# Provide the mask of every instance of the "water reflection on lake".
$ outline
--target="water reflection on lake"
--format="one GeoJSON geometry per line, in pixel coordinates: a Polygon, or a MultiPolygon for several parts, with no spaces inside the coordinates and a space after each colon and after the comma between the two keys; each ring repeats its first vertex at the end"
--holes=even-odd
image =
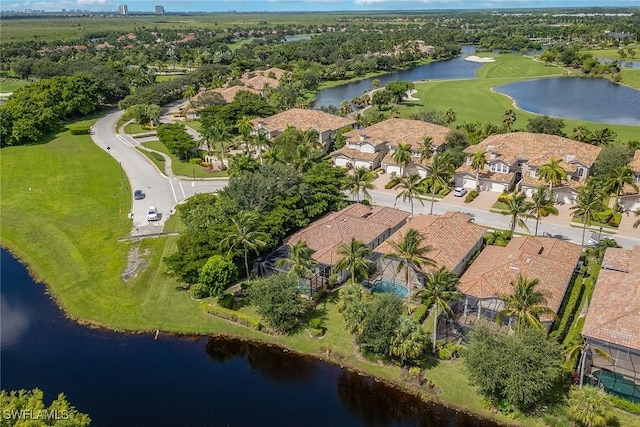
{"type": "Polygon", "coordinates": [[[152,334],[128,335],[83,327],[65,318],[45,292],[45,287],[34,283],[23,266],[5,251],[0,250],[2,346],[0,372],[3,390],[42,388],[47,402],[63,391],[72,404],[93,418],[92,426],[310,426],[464,426],[487,427],[497,425],[438,405],[426,403],[375,381],[313,358],[296,355],[277,348],[221,338],[161,336],[155,341],[152,334]]]}
{"type": "Polygon", "coordinates": [[[530,112],[593,122],[628,125],[640,125],[640,91],[626,86],[615,84],[605,79],[569,78],[548,78],[542,79],[512,83],[497,87],[496,91],[507,95],[514,99],[519,108],[530,112]]]}

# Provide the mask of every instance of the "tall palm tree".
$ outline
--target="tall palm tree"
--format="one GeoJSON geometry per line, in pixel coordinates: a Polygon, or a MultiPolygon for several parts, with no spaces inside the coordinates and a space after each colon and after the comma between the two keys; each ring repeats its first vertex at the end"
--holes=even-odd
{"type": "Polygon", "coordinates": [[[602,201],[603,197],[602,193],[593,189],[589,186],[580,187],[574,206],[570,207],[570,210],[574,211],[574,216],[578,216],[582,218],[583,223],[582,244],[584,246],[586,227],[591,226],[592,222],[604,208],[602,201]]]}
{"type": "Polygon", "coordinates": [[[620,201],[620,197],[625,185],[629,185],[636,191],[638,191],[638,186],[634,178],[633,172],[627,165],[623,165],[611,170],[605,183],[605,191],[616,194],[616,209],[618,208],[620,201]]]}
{"type": "Polygon", "coordinates": [[[352,175],[347,175],[346,180],[345,187],[356,200],[360,203],[360,195],[362,194],[366,200],[371,200],[371,196],[367,190],[375,189],[374,188],[373,182],[375,178],[375,173],[363,167],[359,167],[354,170],[352,175]]]}
{"type": "Polygon", "coordinates": [[[526,200],[526,194],[523,192],[518,192],[514,191],[514,192],[507,194],[503,199],[507,207],[506,211],[502,211],[501,214],[511,216],[510,228],[512,236],[516,226],[516,225],[530,233],[530,231],[524,220],[534,217],[530,213],[532,204],[526,200]]]}
{"type": "Polygon", "coordinates": [[[567,179],[567,174],[561,166],[560,164],[562,160],[560,159],[551,159],[549,162],[542,165],[539,170],[539,179],[543,180],[549,184],[549,188],[551,191],[555,187],[561,185],[562,181],[567,179]]]}
{"type": "Polygon", "coordinates": [[[249,144],[251,131],[252,130],[251,121],[250,123],[251,118],[245,115],[244,115],[239,119],[237,120],[236,125],[245,145],[245,152],[248,152],[250,143],[249,144]]]}
{"type": "Polygon", "coordinates": [[[399,165],[402,166],[402,172],[404,175],[406,166],[411,162],[411,145],[404,142],[400,142],[392,156],[393,160],[399,165]]]}
{"type": "Polygon", "coordinates": [[[457,116],[455,112],[452,108],[450,108],[446,110],[444,114],[443,119],[445,123],[448,127],[454,122],[456,121],[457,116]]]}
{"type": "Polygon", "coordinates": [[[312,273],[313,269],[317,263],[312,258],[312,250],[308,247],[306,242],[300,240],[298,243],[294,244],[289,247],[289,257],[278,259],[276,263],[279,266],[289,267],[288,276],[294,276],[300,279],[308,278],[312,273]]]}
{"type": "Polygon", "coordinates": [[[588,142],[590,138],[590,131],[583,125],[577,125],[577,126],[573,128],[573,130],[572,139],[573,139],[580,142],[588,142]]]}
{"type": "Polygon", "coordinates": [[[437,263],[426,255],[432,251],[432,247],[424,244],[424,238],[417,229],[410,228],[405,235],[400,241],[391,244],[393,251],[385,257],[398,259],[397,272],[404,271],[404,278],[407,291],[407,303],[409,315],[411,313],[411,297],[410,268],[422,270],[426,267],[434,267],[437,263]]]}
{"type": "Polygon", "coordinates": [[[350,334],[361,334],[363,329],[363,321],[367,313],[367,307],[373,298],[370,292],[364,287],[356,283],[351,282],[339,290],[339,299],[336,305],[336,309],[342,316],[345,322],[345,327],[350,334]]]}
{"type": "Polygon", "coordinates": [[[448,186],[449,182],[451,179],[455,168],[452,157],[448,153],[444,152],[435,156],[432,164],[426,167],[428,175],[426,180],[430,187],[432,196],[430,214],[433,214],[433,209],[435,198],[436,187],[441,186],[448,186]]]}
{"type": "Polygon", "coordinates": [[[527,327],[544,328],[540,320],[541,315],[547,315],[556,316],[552,309],[546,306],[549,293],[545,291],[539,291],[535,289],[539,283],[539,279],[528,279],[520,273],[511,283],[514,288],[513,293],[499,296],[504,302],[505,308],[499,312],[496,319],[499,324],[505,317],[516,318],[515,330],[519,332],[527,327]]]}
{"type": "Polygon", "coordinates": [[[427,344],[428,340],[421,326],[415,320],[410,317],[402,316],[398,327],[391,341],[390,354],[400,358],[402,367],[407,359],[415,359],[423,353],[427,344]]]}
{"type": "MultiPolygon", "coordinates": [[[[613,358],[603,350],[596,347],[591,347],[583,337],[579,337],[582,338],[574,345],[568,348],[564,351],[567,361],[573,360],[576,354],[580,354],[578,369],[579,367],[579,387],[583,386],[585,366],[588,352],[595,351],[600,357],[613,362],[613,358]]],[[[569,368],[573,369],[574,365],[569,368]]]]}
{"type": "Polygon", "coordinates": [[[432,339],[433,345],[433,353],[436,353],[437,328],[439,313],[443,313],[447,316],[453,315],[453,311],[449,305],[449,301],[460,300],[463,296],[456,288],[459,281],[458,277],[442,266],[439,270],[427,274],[425,278],[424,288],[417,293],[416,297],[422,298],[427,306],[434,309],[434,327],[432,339]]]}
{"type": "Polygon", "coordinates": [[[434,153],[433,138],[430,136],[426,136],[422,142],[419,147],[420,159],[420,163],[433,157],[434,153]]]}
{"type": "Polygon", "coordinates": [[[252,211],[242,211],[234,218],[232,218],[232,228],[224,239],[220,243],[220,247],[228,250],[228,256],[232,257],[235,251],[242,251],[244,258],[246,277],[249,278],[249,270],[248,257],[249,251],[254,251],[257,255],[260,249],[264,248],[267,244],[267,240],[269,236],[265,233],[257,230],[258,222],[258,216],[256,212],[252,211]]]}
{"type": "Polygon", "coordinates": [[[424,207],[424,203],[421,198],[417,197],[419,195],[423,193],[423,188],[420,184],[422,179],[418,173],[412,173],[408,176],[403,176],[396,178],[397,183],[397,188],[402,191],[396,195],[396,200],[401,197],[403,202],[408,199],[410,201],[411,209],[411,215],[413,218],[414,212],[414,199],[417,198],[424,207]]]}
{"type": "Polygon", "coordinates": [[[480,190],[479,179],[479,172],[484,169],[487,162],[484,150],[479,150],[473,154],[471,165],[474,170],[476,170],[476,190],[480,190]]]}
{"type": "Polygon", "coordinates": [[[362,242],[352,238],[350,242],[339,246],[336,251],[340,257],[335,265],[336,273],[345,270],[350,272],[351,282],[355,282],[357,276],[364,279],[368,278],[368,273],[369,267],[374,263],[370,260],[371,250],[362,242]]]}
{"type": "Polygon", "coordinates": [[[259,156],[260,160],[260,164],[262,165],[264,164],[263,155],[263,147],[270,147],[270,141],[265,130],[261,129],[256,133],[254,140],[254,144],[259,156]]]}
{"type": "Polygon", "coordinates": [[[553,198],[548,188],[544,186],[539,186],[533,194],[530,204],[529,213],[533,215],[536,219],[536,224],[534,236],[537,236],[538,226],[541,218],[550,214],[554,215],[558,215],[559,213],[557,208],[555,208],[553,198]]]}
{"type": "Polygon", "coordinates": [[[609,128],[606,127],[602,128],[598,128],[589,134],[589,138],[588,143],[598,146],[606,146],[611,144],[615,142],[617,134],[609,128]]]}
{"type": "Polygon", "coordinates": [[[515,122],[517,118],[515,112],[511,109],[509,109],[504,112],[503,117],[503,123],[507,132],[510,132],[512,126],[515,122]]]}
{"type": "Polygon", "coordinates": [[[320,136],[319,132],[315,128],[311,128],[306,131],[302,133],[302,140],[303,144],[311,148],[318,148],[322,145],[319,140],[320,136]]]}
{"type": "Polygon", "coordinates": [[[230,157],[229,176],[239,176],[246,172],[254,172],[258,170],[260,165],[258,163],[250,154],[239,153],[230,157]]]}
{"type": "Polygon", "coordinates": [[[280,146],[274,146],[266,151],[263,156],[263,157],[267,164],[285,163],[284,155],[280,146]]]}
{"type": "Polygon", "coordinates": [[[232,136],[229,130],[225,124],[221,121],[216,121],[213,125],[212,130],[211,128],[213,138],[215,141],[220,143],[221,151],[221,159],[223,164],[225,159],[225,143],[232,141],[232,136]]]}

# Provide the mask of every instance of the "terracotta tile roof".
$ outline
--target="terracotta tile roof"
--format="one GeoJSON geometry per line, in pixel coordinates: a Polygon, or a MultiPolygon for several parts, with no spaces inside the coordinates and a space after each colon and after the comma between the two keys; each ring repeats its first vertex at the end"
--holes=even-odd
{"type": "Polygon", "coordinates": [[[266,118],[259,118],[251,120],[252,125],[254,129],[258,129],[261,125],[271,132],[276,131],[283,132],[288,126],[292,126],[300,130],[305,131],[313,128],[321,133],[340,129],[355,124],[354,120],[327,113],[317,110],[293,108],[266,118]]]}
{"type": "Polygon", "coordinates": [[[561,165],[567,172],[575,170],[575,163],[580,163],[590,168],[593,164],[601,151],[600,147],[553,135],[524,132],[515,132],[511,133],[491,135],[478,144],[468,147],[463,151],[470,155],[480,150],[497,153],[498,159],[512,165],[519,159],[527,160],[529,166],[540,166],[548,162],[552,159],[562,159],[561,165]]]}
{"type": "MultiPolygon", "coordinates": [[[[527,187],[536,188],[540,186],[548,187],[548,184],[545,183],[545,181],[538,178],[531,177],[530,175],[526,175],[522,178],[521,185],[527,187]]],[[[584,186],[584,181],[578,181],[570,179],[569,180],[563,181],[561,185],[553,187],[556,189],[566,187],[576,190],[581,186],[584,186]]]]}
{"type": "Polygon", "coordinates": [[[426,256],[436,261],[438,268],[444,266],[453,271],[461,260],[465,258],[468,254],[478,243],[482,238],[487,229],[471,222],[471,215],[459,212],[448,212],[441,216],[427,215],[416,215],[405,225],[388,239],[377,247],[375,251],[386,255],[394,252],[392,244],[400,241],[411,228],[416,229],[424,238],[425,244],[429,245],[434,249],[426,256]]]}
{"type": "Polygon", "coordinates": [[[430,136],[433,138],[432,143],[434,147],[438,147],[442,145],[446,142],[445,137],[450,132],[449,128],[417,120],[393,118],[378,123],[363,129],[355,129],[344,134],[347,143],[351,141],[358,142],[364,134],[366,140],[371,141],[373,145],[378,145],[382,143],[395,147],[401,142],[407,143],[413,146],[417,146],[422,143],[425,137],[430,136]]]}
{"type": "Polygon", "coordinates": [[[357,160],[369,161],[373,161],[377,159],[381,154],[380,152],[372,153],[367,153],[357,150],[344,147],[339,150],[335,151],[331,153],[331,157],[336,158],[334,157],[344,156],[350,159],[357,160]]]}
{"type": "MultiPolygon", "coordinates": [[[[482,180],[489,181],[502,182],[509,183],[513,181],[515,174],[511,172],[505,173],[492,172],[489,170],[485,169],[480,171],[479,178],[482,180]]],[[[471,176],[475,179],[476,174],[476,170],[469,165],[465,163],[456,170],[456,174],[467,174],[471,176]]]]}
{"type": "MultiPolygon", "coordinates": [[[[214,89],[210,92],[215,92],[219,93],[227,103],[233,102],[238,92],[243,91],[248,91],[257,94],[261,93],[257,90],[249,87],[243,86],[233,86],[229,88],[224,88],[226,87],[214,89]]],[[[203,92],[193,98],[198,99],[203,92]]]]}
{"type": "MultiPolygon", "coordinates": [[[[422,161],[420,161],[419,157],[411,157],[411,161],[408,166],[412,165],[421,167],[425,168],[424,167],[433,163],[433,159],[426,159],[422,161]]],[[[382,159],[382,164],[389,165],[395,165],[399,164],[393,159],[393,153],[389,153],[382,159]]]]}
{"type": "Polygon", "coordinates": [[[640,350],[640,245],[630,250],[611,248],[607,248],[603,262],[603,267],[599,274],[582,332],[583,336],[601,341],[636,350],[640,350]]]}
{"type": "Polygon", "coordinates": [[[539,279],[538,290],[546,290],[551,294],[547,299],[547,306],[557,313],[582,251],[582,246],[552,238],[532,237],[516,237],[511,240],[507,247],[487,246],[475,260],[460,279],[459,288],[464,294],[483,299],[514,292],[511,282],[520,274],[529,279],[539,279]]]}
{"type": "Polygon", "coordinates": [[[305,241],[310,249],[314,251],[312,256],[317,262],[327,265],[333,265],[338,260],[337,247],[350,242],[353,237],[371,246],[375,239],[387,231],[404,223],[410,214],[404,211],[386,207],[377,207],[373,209],[361,204],[353,204],[338,212],[329,213],[298,232],[285,239],[284,244],[293,245],[300,241],[305,241]]]}
{"type": "Polygon", "coordinates": [[[277,88],[280,84],[279,80],[260,75],[243,81],[247,87],[253,88],[257,90],[263,90],[267,85],[272,88],[277,88]]]}
{"type": "Polygon", "coordinates": [[[629,166],[634,172],[639,173],[640,173],[640,149],[636,149],[638,150],[635,150],[634,156],[632,160],[629,164],[629,166]]]}

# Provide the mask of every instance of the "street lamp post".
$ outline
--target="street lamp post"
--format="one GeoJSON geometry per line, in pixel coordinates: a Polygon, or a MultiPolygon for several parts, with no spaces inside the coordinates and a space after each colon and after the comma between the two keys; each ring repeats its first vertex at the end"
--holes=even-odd
{"type": "Polygon", "coordinates": [[[599,227],[599,231],[598,242],[600,242],[603,228],[601,227],[599,227]]]}

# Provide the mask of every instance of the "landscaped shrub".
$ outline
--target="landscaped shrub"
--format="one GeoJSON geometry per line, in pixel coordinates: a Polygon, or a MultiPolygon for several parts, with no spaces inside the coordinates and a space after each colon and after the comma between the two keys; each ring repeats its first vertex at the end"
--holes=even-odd
{"type": "Polygon", "coordinates": [[[385,189],[391,189],[395,187],[398,183],[398,181],[392,178],[386,185],[385,183],[385,189]]]}
{"type": "Polygon", "coordinates": [[[638,415],[640,415],[640,403],[636,403],[614,395],[608,395],[609,399],[615,407],[624,411],[638,415]]]}
{"type": "Polygon", "coordinates": [[[205,301],[201,301],[201,308],[208,313],[237,323],[257,330],[261,330],[262,326],[260,320],[257,319],[249,315],[232,310],[226,309],[222,307],[218,306],[212,306],[205,301]]]}
{"type": "Polygon", "coordinates": [[[458,345],[452,342],[447,342],[439,347],[438,356],[441,360],[449,360],[456,357],[461,350],[461,346],[458,345]]]}
{"type": "Polygon", "coordinates": [[[325,334],[326,329],[322,325],[322,319],[318,317],[314,317],[316,318],[311,318],[308,323],[310,333],[314,336],[321,336],[325,334]]]}
{"type": "Polygon", "coordinates": [[[205,286],[201,284],[195,284],[190,286],[190,291],[192,294],[194,298],[199,299],[205,298],[210,296],[208,287],[205,286]]]}
{"type": "Polygon", "coordinates": [[[608,225],[612,226],[617,228],[619,226],[622,216],[622,214],[618,212],[617,212],[610,217],[608,221],[608,225]]]}
{"type": "Polygon", "coordinates": [[[503,203],[507,203],[509,199],[509,193],[504,192],[502,193],[501,193],[497,200],[499,202],[503,203]]]}
{"type": "Polygon", "coordinates": [[[557,327],[554,327],[553,335],[557,337],[560,342],[564,340],[569,328],[573,322],[576,313],[581,303],[583,292],[583,275],[578,275],[572,284],[569,298],[564,300],[563,305],[559,311],[560,318],[557,321],[557,327]]]}
{"type": "Polygon", "coordinates": [[[193,158],[188,161],[192,164],[199,165],[202,163],[202,159],[198,158],[193,158]]]}
{"type": "Polygon", "coordinates": [[[411,315],[411,316],[417,323],[422,324],[428,313],[428,310],[426,305],[422,304],[415,309],[411,315]]]}
{"type": "Polygon", "coordinates": [[[157,161],[164,162],[165,160],[164,156],[156,152],[151,151],[150,153],[149,151],[150,156],[154,158],[157,161]]]}
{"type": "Polygon", "coordinates": [[[442,360],[449,360],[452,358],[452,354],[450,350],[444,347],[440,347],[438,351],[438,358],[442,360]]]}
{"type": "Polygon", "coordinates": [[[90,126],[71,126],[70,125],[69,130],[72,135],[80,135],[89,134],[90,130],[90,126]]]}
{"type": "Polygon", "coordinates": [[[471,190],[466,196],[464,201],[465,203],[469,203],[475,199],[479,194],[480,193],[476,190],[471,190]]]}
{"type": "Polygon", "coordinates": [[[233,295],[229,294],[224,294],[220,296],[219,295],[217,302],[217,304],[221,307],[228,309],[233,309],[234,299],[233,295]]]}

